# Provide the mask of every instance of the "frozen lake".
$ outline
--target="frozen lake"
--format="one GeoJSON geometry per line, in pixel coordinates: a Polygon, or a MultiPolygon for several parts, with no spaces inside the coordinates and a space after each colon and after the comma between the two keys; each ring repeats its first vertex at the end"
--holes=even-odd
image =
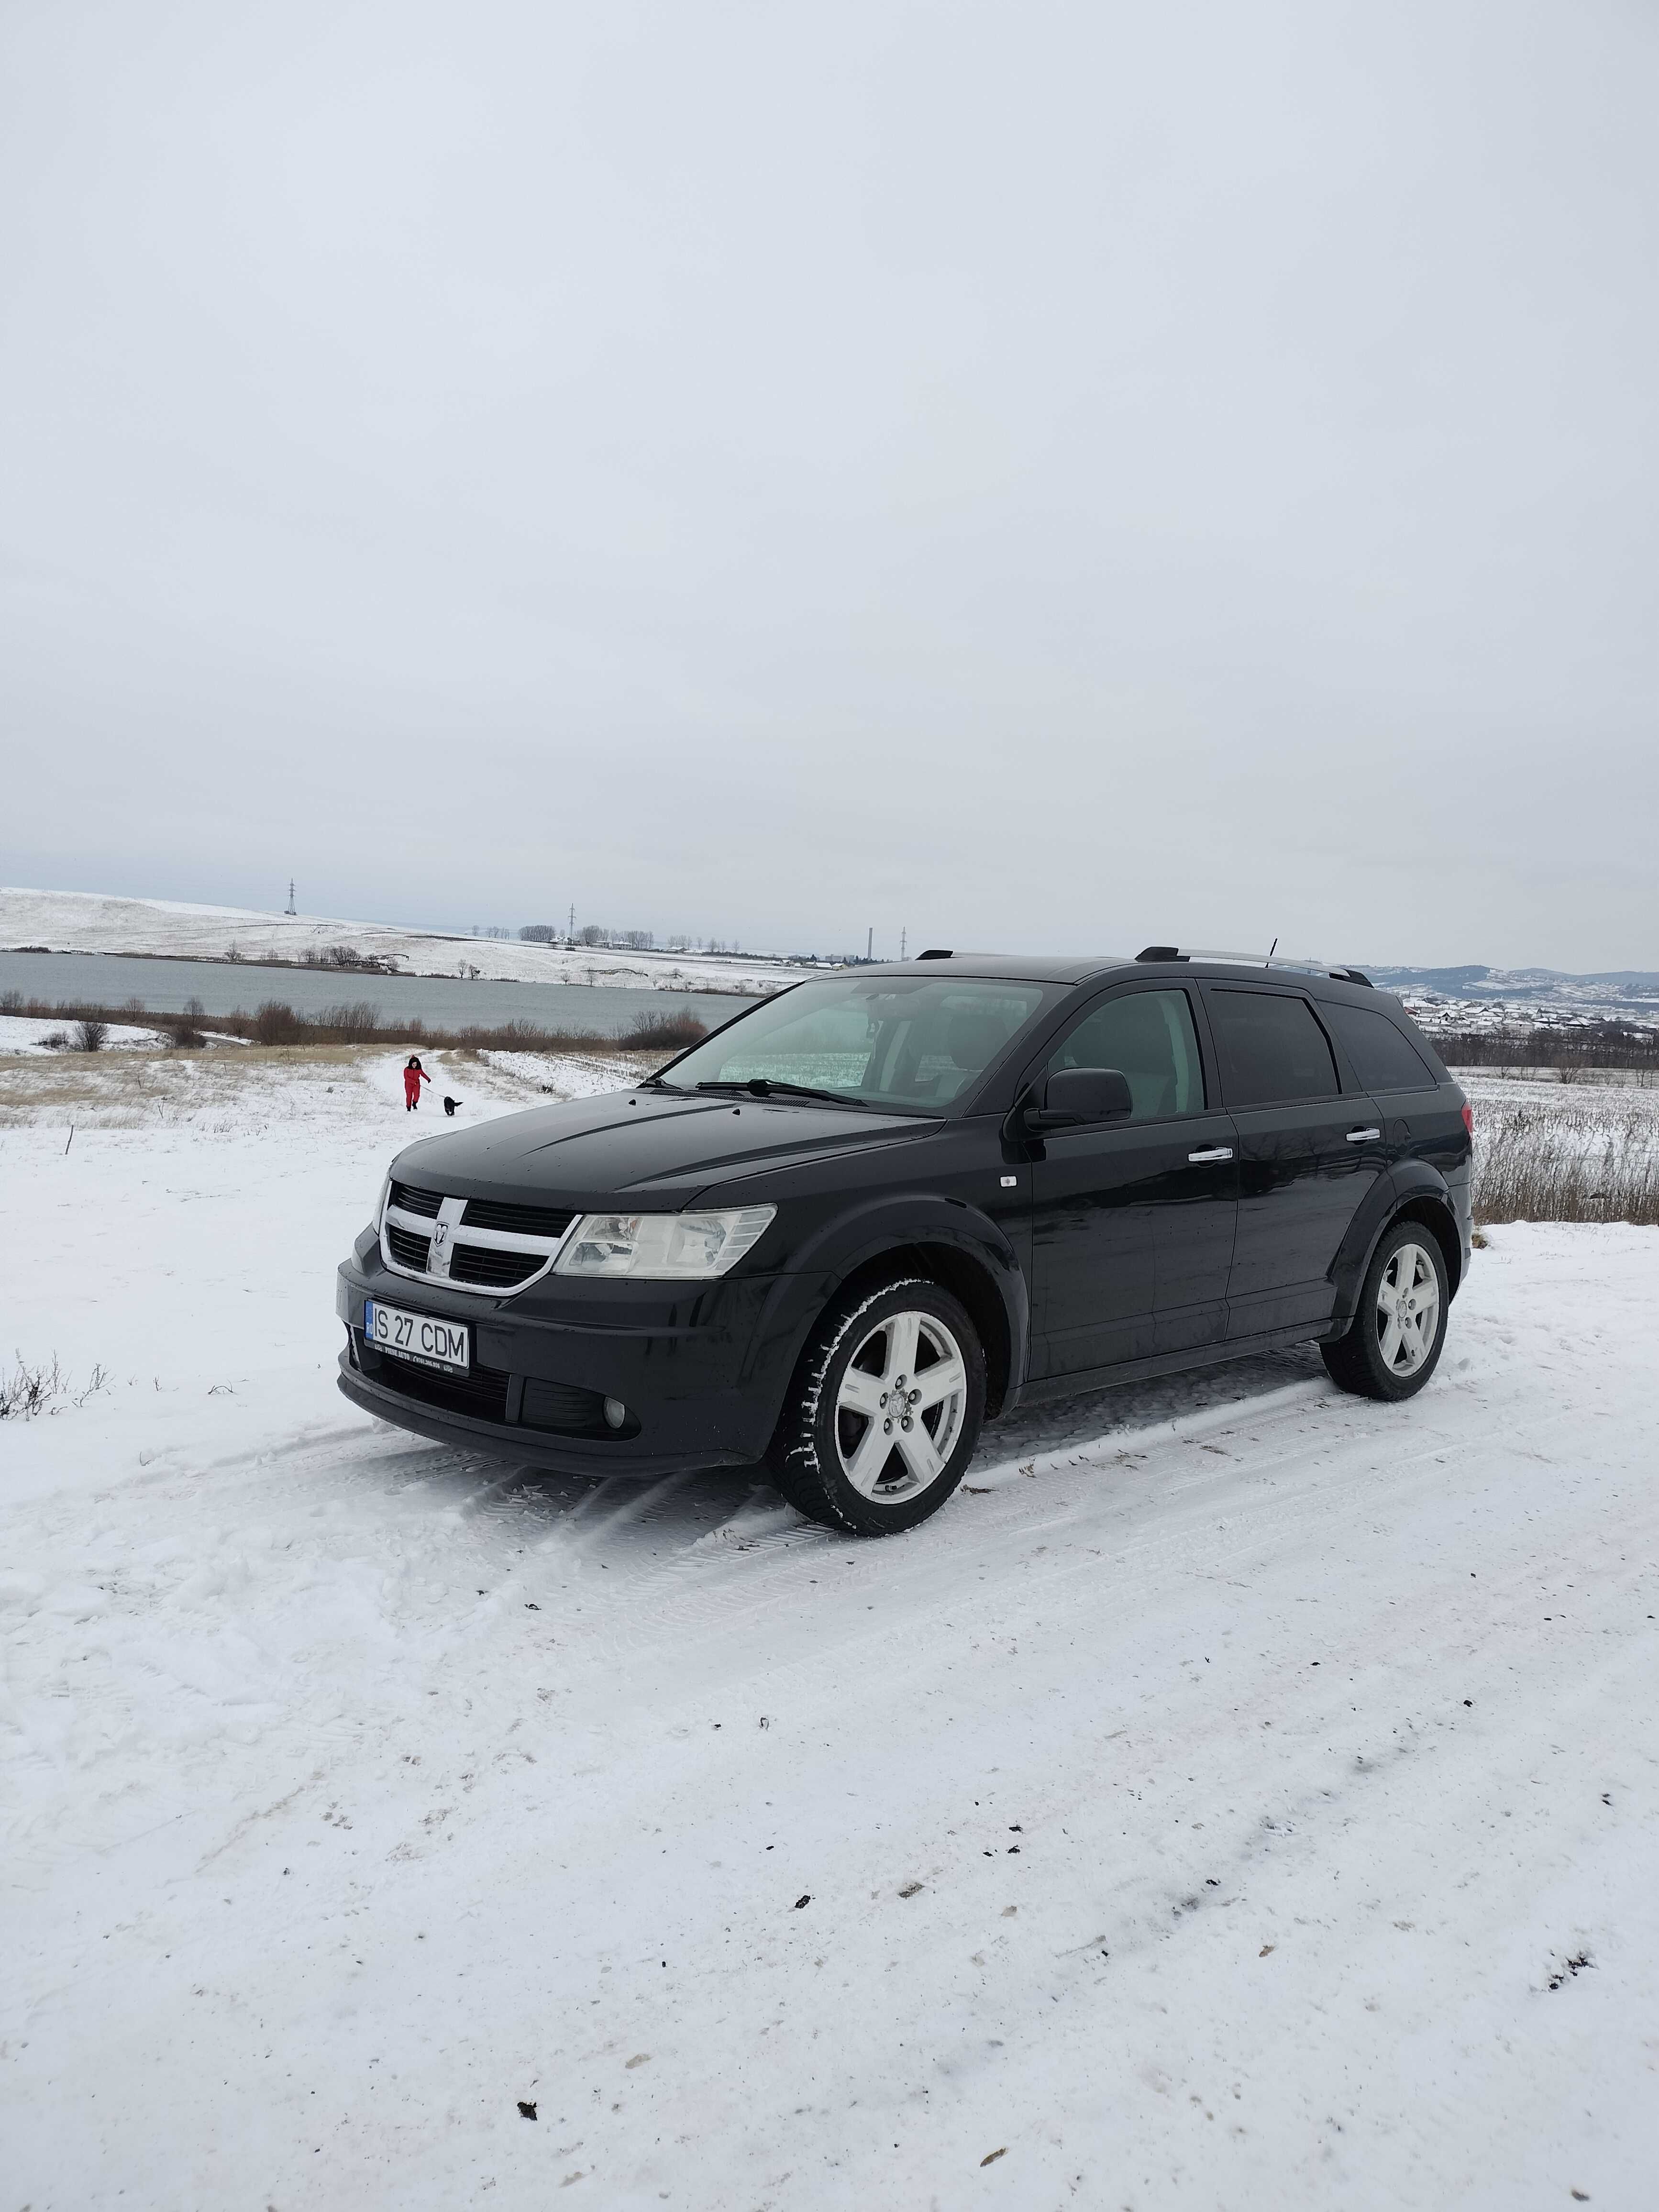
{"type": "Polygon", "coordinates": [[[653,992],[627,988],[429,977],[385,976],[300,968],[86,953],[23,952],[0,951],[0,992],[20,989],[27,999],[79,1001],[119,1008],[136,998],[149,1012],[181,1012],[193,996],[210,1018],[253,1011],[264,1000],[282,1000],[308,1017],[342,1002],[372,1001],[389,1026],[415,1018],[434,1027],[497,1026],[515,1019],[552,1029],[619,1035],[642,1018],[690,1012],[713,1028],[753,999],[723,994],[653,992]]]}

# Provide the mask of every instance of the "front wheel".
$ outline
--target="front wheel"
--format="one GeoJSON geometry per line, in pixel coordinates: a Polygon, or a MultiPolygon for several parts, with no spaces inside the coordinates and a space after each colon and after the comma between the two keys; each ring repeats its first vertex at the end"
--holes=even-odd
{"type": "Polygon", "coordinates": [[[929,1279],[912,1278],[860,1296],[831,1310],[801,1362],[771,1455],[775,1480],[792,1504],[813,1520],[861,1535],[881,1535],[910,1528],[936,1511],[959,1484],[979,1437],[985,1403],[985,1359],[974,1323],[959,1301],[929,1279]]]}
{"type": "Polygon", "coordinates": [[[1343,1339],[1320,1347],[1326,1369],[1338,1386],[1353,1394],[1391,1401],[1413,1396],[1426,1384],[1438,1362],[1443,1345],[1449,1308],[1449,1285],[1444,1260],[1435,1236],[1419,1224],[1407,1220],[1384,1233],[1366,1271],[1354,1320],[1343,1339]]]}

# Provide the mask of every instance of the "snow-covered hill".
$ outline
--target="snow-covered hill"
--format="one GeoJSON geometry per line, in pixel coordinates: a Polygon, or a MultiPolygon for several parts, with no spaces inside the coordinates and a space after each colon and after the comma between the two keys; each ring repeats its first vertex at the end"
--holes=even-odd
{"type": "Polygon", "coordinates": [[[765,995],[811,971],[772,958],[558,948],[519,941],[458,936],[398,925],[83,893],[0,887],[0,949],[134,954],[198,959],[298,962],[344,944],[401,975],[441,976],[468,974],[494,980],[765,995]]]}
{"type": "Polygon", "coordinates": [[[1659,974],[1634,970],[1580,975],[1545,969],[1503,970],[1478,966],[1443,969],[1376,966],[1363,962],[1361,966],[1375,984],[1396,994],[1425,1027],[1476,1035],[1530,1027],[1576,1027],[1613,1020],[1649,1026],[1659,1024],[1659,974]]]}

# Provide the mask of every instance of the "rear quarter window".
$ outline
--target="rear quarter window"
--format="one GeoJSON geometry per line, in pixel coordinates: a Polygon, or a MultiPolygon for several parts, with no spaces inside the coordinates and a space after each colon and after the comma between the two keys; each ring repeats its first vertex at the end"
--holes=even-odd
{"type": "Polygon", "coordinates": [[[1317,1100],[1339,1096],[1340,1087],[1330,1045],[1308,1001],[1292,994],[1224,988],[1208,994],[1210,1015],[1219,1058],[1226,1107],[1239,1109],[1317,1100]]]}
{"type": "Polygon", "coordinates": [[[1393,1091],[1436,1087],[1438,1079],[1413,1043],[1385,1014],[1344,1004],[1328,1002],[1321,1008],[1325,1018],[1346,1050],[1361,1085],[1369,1091],[1393,1091]]]}

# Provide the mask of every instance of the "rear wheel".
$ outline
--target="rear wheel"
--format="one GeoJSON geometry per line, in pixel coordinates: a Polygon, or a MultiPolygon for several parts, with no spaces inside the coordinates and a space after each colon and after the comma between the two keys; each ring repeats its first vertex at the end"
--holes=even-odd
{"type": "Polygon", "coordinates": [[[985,1401],[985,1356],[970,1317],[957,1300],[929,1279],[912,1278],[866,1294],[830,1310],[801,1364],[773,1452],[774,1475],[787,1499],[811,1519],[859,1534],[879,1535],[910,1528],[938,1510],[958,1485],[979,1437],[985,1401]]]}
{"type": "Polygon", "coordinates": [[[1432,1375],[1443,1346],[1449,1305],[1449,1286],[1444,1260],[1435,1236],[1419,1224],[1407,1220],[1384,1233],[1367,1269],[1355,1318],[1343,1339],[1320,1347],[1327,1370],[1340,1387],[1353,1394],[1389,1401],[1404,1400],[1422,1389],[1432,1375]]]}

